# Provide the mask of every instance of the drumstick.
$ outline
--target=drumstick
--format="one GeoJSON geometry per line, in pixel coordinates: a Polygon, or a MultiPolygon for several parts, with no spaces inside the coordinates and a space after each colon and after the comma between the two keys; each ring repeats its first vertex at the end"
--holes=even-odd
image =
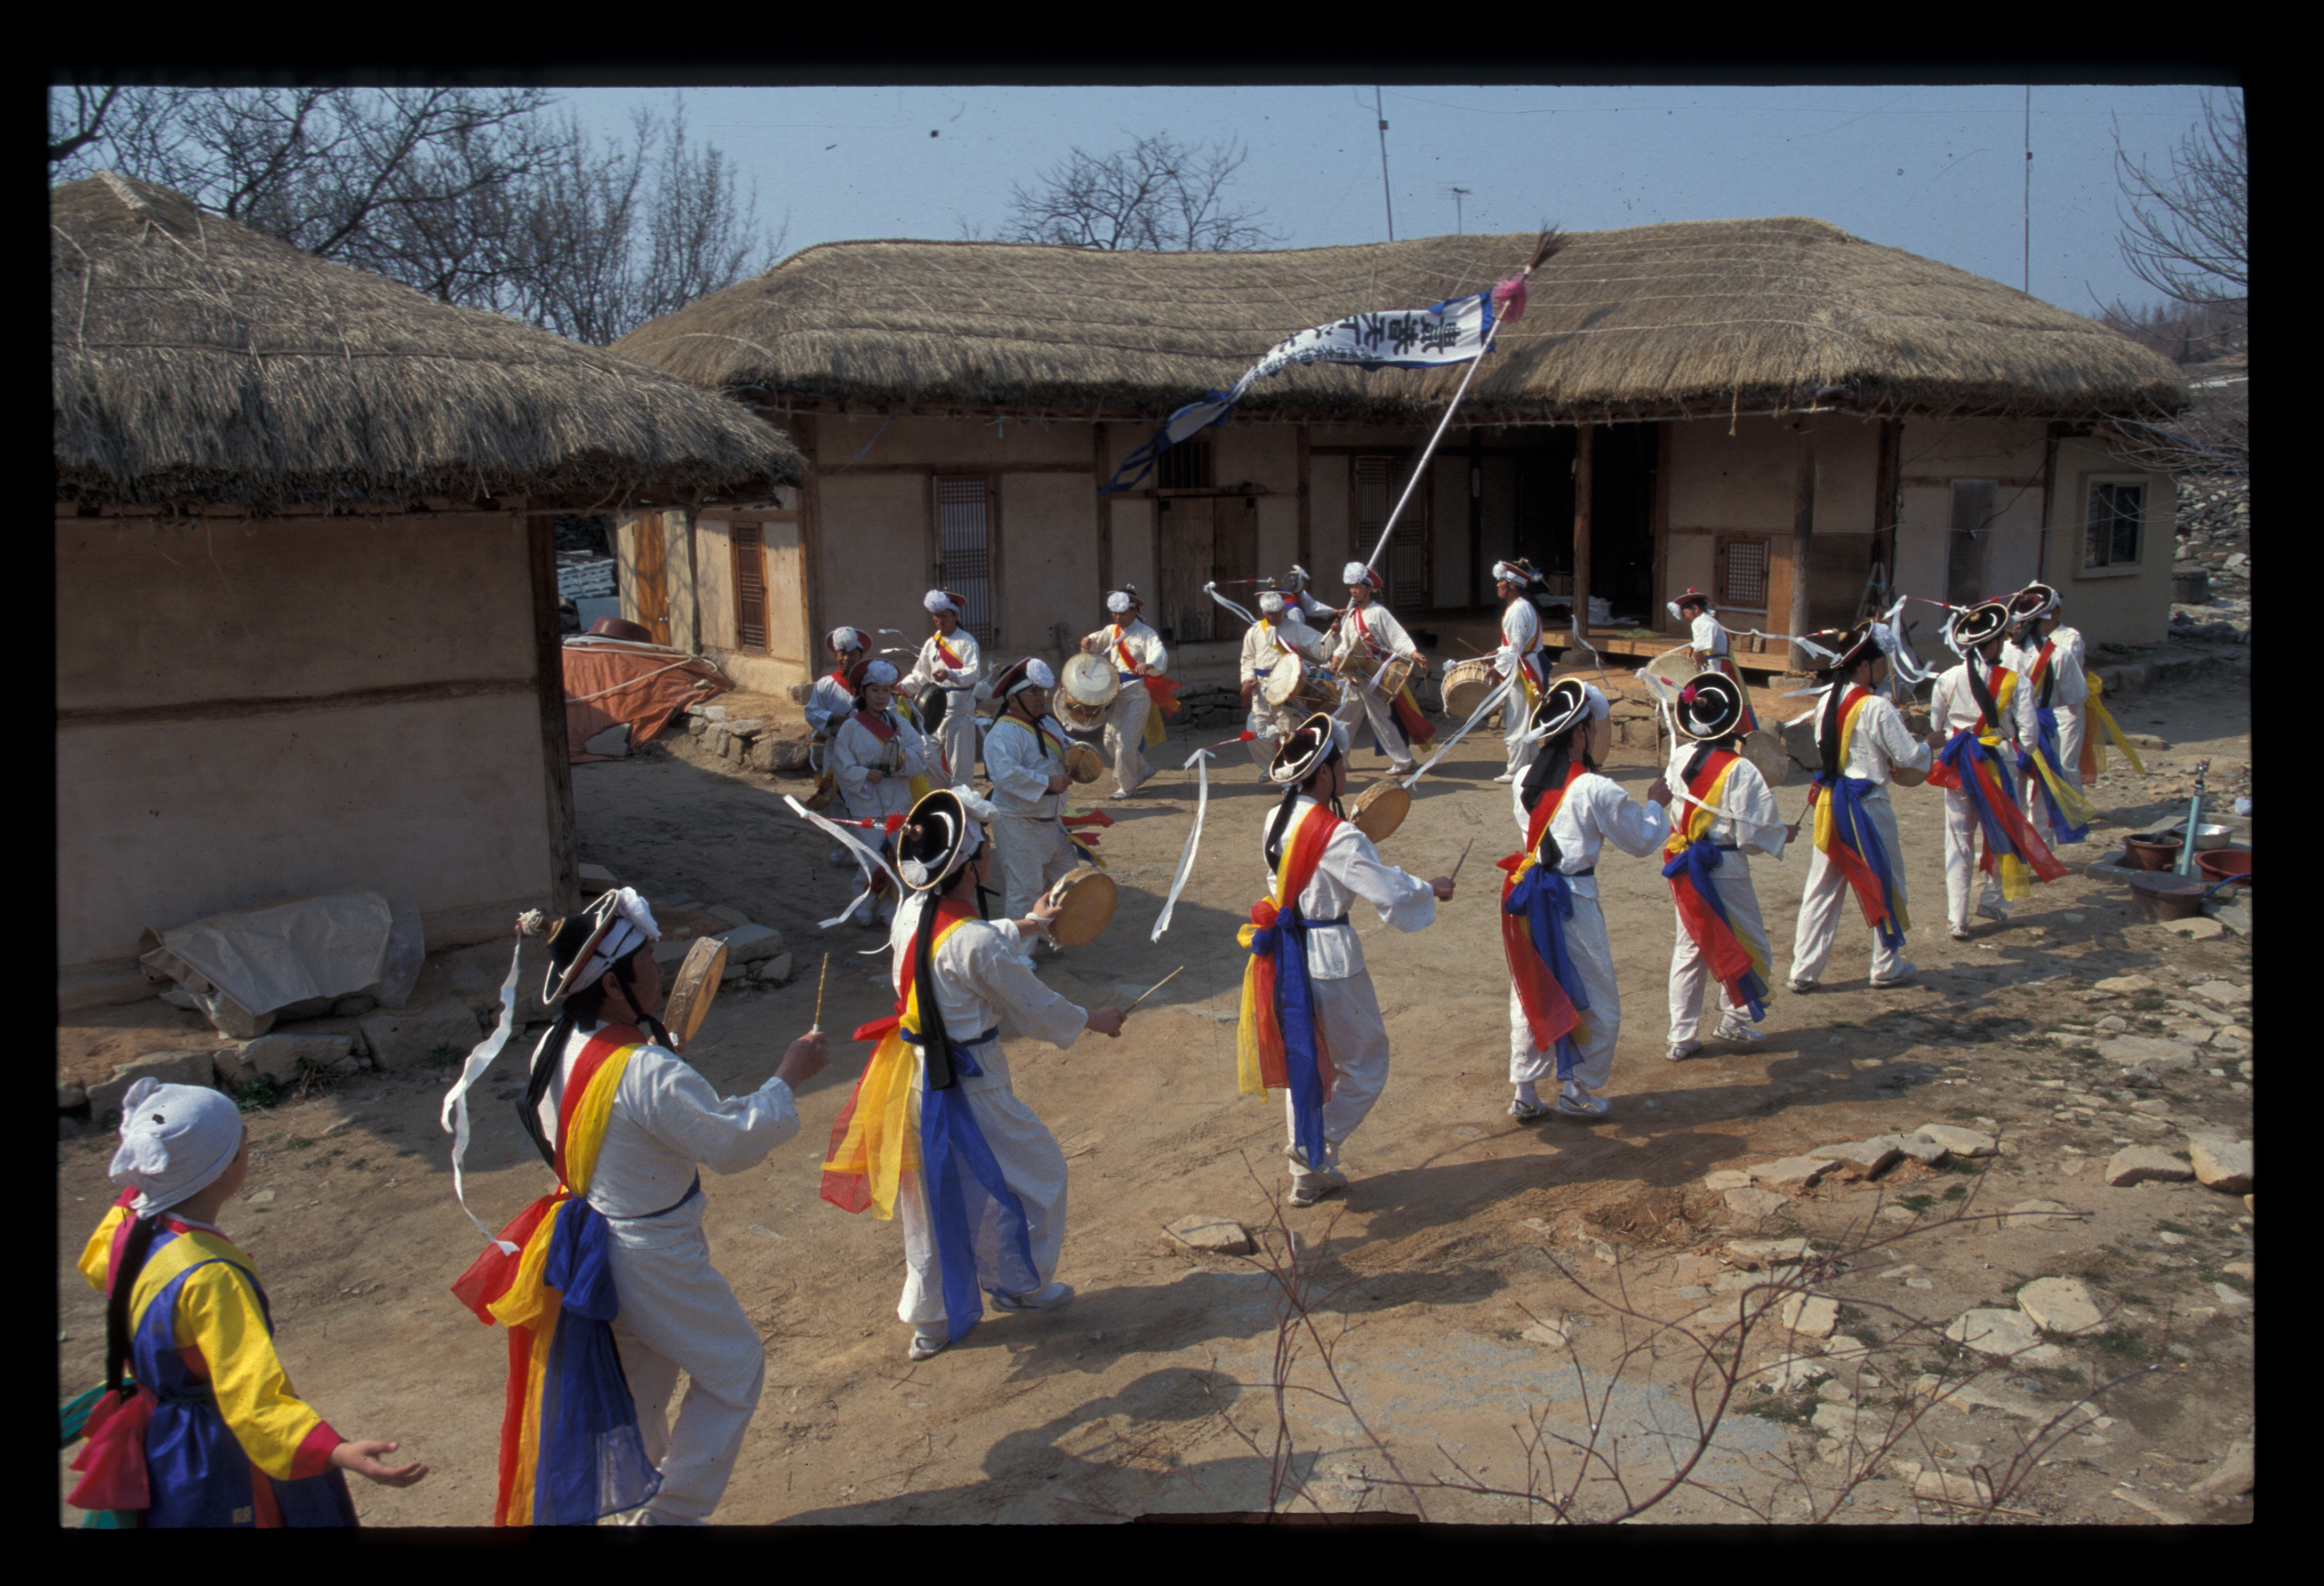
{"type": "Polygon", "coordinates": [[[1457,859],[1454,866],[1447,878],[1449,883],[1457,881],[1458,871],[1465,862],[1466,855],[1473,846],[1473,835],[1464,846],[1462,855],[1457,859]]]}
{"type": "Polygon", "coordinates": [[[1136,1007],[1183,971],[1185,965],[1178,967],[1122,1010],[1124,1017],[1136,1007]]]}
{"type": "Polygon", "coordinates": [[[820,1034],[820,1013],[823,1003],[825,986],[827,980],[829,955],[827,950],[823,958],[822,967],[819,973],[817,995],[814,1020],[809,1034],[820,1034]]]}

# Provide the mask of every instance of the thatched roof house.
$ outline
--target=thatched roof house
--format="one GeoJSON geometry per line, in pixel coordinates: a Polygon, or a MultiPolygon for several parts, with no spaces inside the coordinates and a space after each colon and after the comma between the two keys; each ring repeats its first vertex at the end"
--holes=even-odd
{"type": "MultiPolygon", "coordinates": [[[[1414,307],[1481,291],[1523,265],[1532,236],[1466,235],[1369,245],[1255,253],[1141,254],[1035,245],[922,242],[825,244],[632,332],[614,347],[704,387],[769,397],[982,408],[1088,418],[1162,412],[1233,381],[1284,334],[1367,308],[1414,307]]],[[[1569,422],[1834,405],[1873,414],[1999,414],[2076,419],[2174,410],[2183,401],[2173,366],[2116,333],[1988,279],[1858,238],[1814,218],[1780,218],[1669,224],[1573,235],[1534,280],[1527,308],[1470,389],[1462,414],[1466,423],[1569,422]]],[[[1291,371],[1253,388],[1238,412],[1404,422],[1436,419],[1462,371],[1363,373],[1326,366],[1291,371]]]]}
{"type": "Polygon", "coordinates": [[[177,192],[107,173],[51,191],[52,383],[57,503],[60,958],[69,986],[116,984],[140,930],[290,895],[362,885],[407,896],[428,919],[431,942],[503,933],[513,908],[570,899],[574,864],[553,563],[553,512],[613,504],[772,500],[805,471],[798,448],[735,405],[659,373],[496,316],[441,304],[394,281],[313,258],[199,208],[177,192]]]}
{"type": "MultiPolygon", "coordinates": [[[[1011,650],[1046,648],[1088,628],[1102,588],[1139,582],[1157,623],[1197,642],[1221,632],[1202,586],[1277,572],[1294,560],[1326,576],[1370,554],[1464,371],[1297,367],[1256,383],[1227,424],[1175,449],[1140,489],[1101,499],[1095,489],[1170,410],[1232,383],[1283,336],[1359,312],[1409,309],[1482,290],[1524,265],[1535,237],[1462,235],[1351,247],[1238,254],[1133,254],[1018,244],[890,241],[826,244],[632,332],[614,350],[748,402],[800,441],[815,466],[794,521],[660,517],[632,545],[693,575],[663,589],[729,668],[800,678],[816,663],[808,636],[837,622],[898,625],[932,580],[967,595],[977,632],[1011,650]]],[[[1571,235],[1532,279],[1526,312],[1502,330],[1381,558],[1392,606],[1447,632],[1490,615],[1493,560],[1520,553],[1601,605],[1616,632],[1669,628],[1663,603],[1692,585],[1712,591],[1742,630],[1849,620],[1871,584],[1943,597],[2071,578],[2084,630],[2100,638],[2158,638],[2167,616],[2169,480],[2116,454],[2108,425],[2174,413],[2188,399],[2175,366],[2113,331],[1995,281],[1797,217],[1674,224],[1571,235]]]]}

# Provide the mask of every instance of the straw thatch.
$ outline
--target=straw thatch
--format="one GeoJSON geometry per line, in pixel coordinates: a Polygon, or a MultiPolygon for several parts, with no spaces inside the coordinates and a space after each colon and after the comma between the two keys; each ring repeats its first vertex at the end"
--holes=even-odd
{"type": "MultiPolygon", "coordinates": [[[[903,242],[827,244],[635,330],[614,348],[703,386],[766,398],[1113,415],[1163,412],[1233,382],[1282,336],[1356,312],[1416,308],[1482,290],[1523,267],[1535,237],[1473,235],[1339,248],[1228,254],[1107,253],[1020,244],[903,242]]],[[[2185,398],[2174,366],[2115,332],[1987,279],[1854,237],[1815,219],[1788,217],[1674,224],[1577,235],[1533,277],[1528,308],[1479,372],[1461,412],[1465,422],[1531,422],[1838,405],[1866,412],[1977,413],[2070,419],[2174,410],[2185,398]]],[[[1437,415],[1463,371],[1363,372],[1317,366],[1271,376],[1243,400],[1244,414],[1408,421],[1437,415]]]]}
{"type": "Polygon", "coordinates": [[[757,493],[803,476],[805,461],[789,441],[739,406],[658,372],[497,315],[446,305],[388,279],[317,259],[198,208],[178,192],[106,173],[51,190],[52,385],[59,496],[84,503],[234,503],[262,512],[304,504],[520,495],[632,502],[757,493]]]}

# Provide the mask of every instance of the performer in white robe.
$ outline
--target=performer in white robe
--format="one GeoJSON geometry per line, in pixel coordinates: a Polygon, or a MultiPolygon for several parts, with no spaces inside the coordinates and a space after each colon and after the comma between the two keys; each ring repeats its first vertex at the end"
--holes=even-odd
{"type": "MultiPolygon", "coordinates": [[[[809,809],[825,810],[838,796],[836,773],[830,756],[831,740],[838,724],[854,708],[854,686],[847,674],[869,653],[870,634],[856,627],[834,629],[825,641],[835,660],[835,671],[816,680],[804,708],[805,718],[814,736],[810,751],[810,764],[818,775],[817,788],[807,802],[809,809]]],[[[827,858],[833,866],[845,869],[853,861],[844,844],[833,847],[827,858]]]]}
{"type": "Polygon", "coordinates": [[[1144,604],[1133,587],[1109,593],[1105,606],[1112,620],[1107,627],[1084,637],[1080,647],[1085,652],[1104,657],[1115,667],[1122,684],[1103,731],[1103,742],[1118,782],[1111,798],[1131,798],[1151,772],[1142,752],[1152,701],[1149,691],[1139,678],[1162,676],[1167,665],[1167,650],[1156,632],[1133,613],[1144,604]]]}
{"type": "Polygon", "coordinates": [[[991,780],[991,839],[998,849],[1006,912],[1012,917],[1026,917],[1051,886],[1080,863],[1080,853],[1062,824],[1062,812],[1070,779],[1062,759],[1068,740],[1063,726],[1047,714],[1050,690],[1056,684],[1051,668],[1036,657],[1015,663],[994,682],[994,694],[1002,705],[985,738],[985,763],[991,780]]]}
{"type": "Polygon", "coordinates": [[[959,623],[966,605],[962,596],[939,589],[927,592],[923,602],[937,630],[921,647],[914,668],[902,685],[908,695],[916,699],[931,686],[944,690],[945,711],[932,735],[941,751],[943,759],[937,780],[967,785],[975,774],[979,746],[976,687],[982,677],[982,655],[976,638],[959,623]]]}
{"type": "Polygon", "coordinates": [[[1317,713],[1289,736],[1270,770],[1270,779],[1287,790],[1264,829],[1261,852],[1272,896],[1278,864],[1308,823],[1321,819],[1335,823],[1295,899],[1305,924],[1303,951],[1317,1025],[1333,1066],[1331,1094],[1321,1109],[1322,1160],[1311,1160],[1299,1144],[1300,1121],[1292,1090],[1285,1092],[1293,1185],[1287,1200],[1294,1206],[1308,1206],[1348,1184],[1340,1164],[1341,1148],[1377,1102],[1388,1078],[1390,1045],[1359,938],[1347,918],[1357,898],[1371,905],[1383,923],[1401,931],[1420,930],[1434,921],[1437,903],[1453,896],[1450,878],[1425,881],[1382,862],[1373,844],[1351,823],[1337,819],[1332,808],[1346,790],[1346,731],[1328,716],[1317,713]]]}
{"type": "Polygon", "coordinates": [[[1313,581],[1304,567],[1295,564],[1279,582],[1286,602],[1299,618],[1320,633],[1328,635],[1334,621],[1341,613],[1337,608],[1331,607],[1316,596],[1310,587],[1313,581]]]}
{"type": "MultiPolygon", "coordinates": [[[[1568,678],[1545,689],[1534,711],[1526,770],[1512,787],[1512,811],[1533,864],[1553,863],[1570,890],[1572,912],[1564,927],[1565,947],[1588,1002],[1570,1072],[1560,1080],[1554,1111],[1587,1121],[1605,1116],[1611,1104],[1594,1093],[1608,1083],[1620,1028],[1620,1002],[1595,874],[1601,846],[1608,841],[1637,858],[1649,855],[1667,838],[1669,788],[1659,779],[1649,788],[1647,804],[1635,804],[1619,785],[1595,770],[1611,743],[1610,704],[1596,687],[1568,678]],[[1554,810],[1536,839],[1536,808],[1546,799],[1554,810]]],[[[1510,991],[1512,1116],[1526,1121],[1553,1111],[1537,1095],[1540,1082],[1558,1077],[1557,1044],[1538,1044],[1514,980],[1510,991]]]]}
{"type": "MultiPolygon", "coordinates": [[[[2019,692],[2028,695],[2026,705],[2037,725],[2040,709],[2052,711],[2059,742],[2058,768],[2063,779],[2077,788],[2082,788],[2081,760],[2086,731],[2089,694],[2086,639],[2077,629],[2061,625],[2059,592],[2037,582],[2011,598],[2010,607],[2015,636],[2002,650],[2002,663],[2020,678],[2019,692]]],[[[2036,776],[2027,775],[2021,795],[2028,818],[2035,817],[2041,803],[2041,785],[2036,776]]]]}
{"type": "Polygon", "coordinates": [[[1262,688],[1272,669],[1287,653],[1298,656],[1304,664],[1320,664],[1326,659],[1323,637],[1287,610],[1285,595],[1268,590],[1259,596],[1260,621],[1245,631],[1240,663],[1241,692],[1248,712],[1249,729],[1256,735],[1250,747],[1254,759],[1262,770],[1270,764],[1277,751],[1306,714],[1296,696],[1278,705],[1268,703],[1262,688]]]}
{"type": "MultiPolygon", "coordinates": [[[[978,817],[991,807],[956,788],[932,792],[911,813],[899,842],[899,871],[911,892],[890,928],[894,984],[900,1006],[913,989],[922,924],[930,923],[929,967],[948,1055],[943,1066],[1022,1213],[1032,1270],[1016,1273],[1017,1262],[987,1249],[997,1231],[981,1222],[975,1242],[982,1283],[987,1260],[1025,1285],[1012,1293],[986,1288],[994,1308],[1005,1312],[1060,1310],[1074,1299],[1073,1286],[1055,1280],[1065,1220],[1067,1173],[1065,1157],[1037,1113],[1013,1093],[1009,1061],[1000,1038],[1003,1017],[1015,1033],[1069,1049],[1085,1028],[1118,1037],[1124,1015],[1115,1008],[1084,1010],[1041,985],[1020,952],[1056,909],[1038,904],[1026,918],[994,922],[967,917],[940,935],[927,916],[943,902],[973,914],[976,890],[989,880],[991,856],[978,817]]],[[[924,1167],[905,1167],[897,1184],[897,1209],[904,1229],[907,1272],[897,1314],[916,1328],[908,1358],[927,1360],[965,1332],[975,1319],[947,1314],[939,1237],[932,1220],[924,1167]]],[[[928,1060],[926,1044],[910,1047],[916,1120],[927,1107],[928,1060]]]]}
{"type": "MultiPolygon", "coordinates": [[[[830,752],[849,816],[858,820],[881,820],[907,813],[911,806],[910,778],[931,774],[935,759],[925,738],[892,706],[897,669],[886,659],[875,659],[859,664],[856,710],[841,721],[830,752]]],[[[877,922],[885,923],[894,918],[895,900],[887,895],[884,875],[875,894],[877,922]]],[[[867,899],[851,916],[857,923],[871,924],[874,902],[867,899]]],[[[865,843],[881,846],[888,841],[875,831],[865,834],[865,843]]]]}
{"type": "Polygon", "coordinates": [[[1406,776],[1416,769],[1412,744],[1395,715],[1394,697],[1371,686],[1346,663],[1351,655],[1360,652],[1376,663],[1404,657],[1414,660],[1416,677],[1426,668],[1412,639],[1377,597],[1382,585],[1378,572],[1360,562],[1351,562],[1342,569],[1351,601],[1331,648],[1331,662],[1346,678],[1347,697],[1335,715],[1351,729],[1359,713],[1368,719],[1379,744],[1391,759],[1391,775],[1406,776]]]}
{"type": "Polygon", "coordinates": [[[1668,603],[1668,609],[1682,621],[1690,623],[1689,647],[1696,669],[1721,673],[1744,690],[1745,712],[1739,733],[1746,736],[1757,729],[1758,723],[1748,703],[1748,683],[1732,659],[1730,636],[1717,617],[1711,596],[1692,586],[1674,602],[1668,603]]]}
{"type": "Polygon", "coordinates": [[[1522,681],[1502,707],[1508,768],[1493,780],[1514,783],[1520,779],[1536,748],[1528,729],[1534,709],[1548,686],[1550,659],[1543,643],[1540,613],[1529,593],[1540,578],[1529,563],[1521,558],[1494,564],[1496,595],[1505,602],[1501,622],[1504,644],[1495,656],[1495,672],[1507,678],[1514,670],[1522,674],[1522,681]]]}
{"type": "MultiPolygon", "coordinates": [[[[1738,752],[1748,711],[1740,687],[1723,673],[1706,671],[1689,681],[1673,709],[1679,741],[1662,780],[1674,793],[1667,811],[1674,831],[1663,852],[1666,862],[1693,841],[1709,841],[1719,859],[1710,879],[1736,937],[1753,959],[1763,1007],[1772,975],[1772,951],[1753,883],[1748,857],[1755,853],[1779,860],[1796,830],[1781,822],[1774,792],[1755,765],[1738,752]],[[1715,809],[1702,810],[1682,795],[1693,795],[1715,809]],[[1714,756],[1733,755],[1724,765],[1723,781],[1714,756]]],[[[1698,1036],[1706,986],[1713,969],[1682,914],[1678,917],[1669,984],[1670,1023],[1668,1056],[1675,1062],[1692,1056],[1703,1047],[1698,1036]]],[[[1745,1044],[1764,1038],[1749,1006],[1721,982],[1718,998],[1722,1012],[1715,1037],[1745,1044]]]]}
{"type": "MultiPolygon", "coordinates": [[[[2016,677],[2001,660],[2007,611],[1998,602],[1989,602],[1954,615],[1951,632],[1967,659],[1939,675],[1930,705],[1932,744],[1941,750],[1955,733],[1969,729],[1982,737],[1996,737],[2015,778],[2017,750],[2039,734],[2033,692],[2018,687],[2016,677]],[[1980,687],[1994,702],[1999,719],[1989,720],[1977,693],[1980,687]]],[[[1998,873],[1981,871],[1977,859],[1981,826],[1973,799],[1962,787],[1946,788],[1945,864],[1950,933],[1954,940],[1969,940],[1972,914],[2004,924],[2010,917],[1998,873]]]]}
{"type": "Polygon", "coordinates": [[[650,947],[660,935],[645,900],[629,888],[604,894],[590,909],[556,924],[545,1000],[564,1005],[535,1058],[525,1102],[534,1139],[553,1158],[566,1084],[584,1050],[603,1028],[626,1026],[654,1037],[635,1050],[622,1072],[586,1198],[607,1220],[609,1256],[620,1309],[612,1325],[648,1459],[659,1470],[660,1484],[637,1524],[705,1524],[726,1487],[762,1387],[766,1351],[760,1332],[709,1259],[700,1167],[727,1176],[752,1168],[800,1128],[793,1091],[828,1062],[825,1037],[813,1032],[792,1042],[770,1079],[746,1096],[724,1097],[669,1047],[656,1015],[664,1004],[661,974],[650,947]],[[689,1384],[672,1426],[668,1411],[681,1369],[689,1384]]]}

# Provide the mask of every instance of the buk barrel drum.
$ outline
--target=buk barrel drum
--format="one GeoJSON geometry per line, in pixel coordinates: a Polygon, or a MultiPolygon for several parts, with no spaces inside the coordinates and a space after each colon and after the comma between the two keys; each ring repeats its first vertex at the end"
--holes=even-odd
{"type": "Polygon", "coordinates": [[[1068,727],[1080,732],[1093,731],[1104,726],[1121,686],[1120,677],[1112,666],[1102,658],[1084,653],[1067,659],[1054,701],[1057,714],[1068,727]]]}
{"type": "Polygon", "coordinates": [[[1443,687],[1443,695],[1447,716],[1465,722],[1502,681],[1490,660],[1482,659],[1455,661],[1446,669],[1443,687]]]}
{"type": "Polygon", "coordinates": [[[1111,879],[1101,871],[1085,864],[1058,880],[1047,897],[1058,905],[1058,912],[1049,923],[1046,934],[1060,947],[1076,947],[1095,940],[1111,920],[1117,904],[1117,890],[1111,879]]]}
{"type": "Polygon", "coordinates": [[[1066,744],[1063,756],[1065,768],[1072,782],[1075,784],[1087,784],[1097,780],[1105,770],[1106,762],[1102,754],[1095,746],[1084,742],[1076,741],[1066,744]]]}
{"type": "Polygon", "coordinates": [[[1374,784],[1357,798],[1350,812],[1349,820],[1376,845],[1382,842],[1400,825],[1410,809],[1411,795],[1400,783],[1391,779],[1374,784]]]}
{"type": "Polygon", "coordinates": [[[1889,769],[1890,779],[1897,785],[1906,787],[1916,787],[1925,783],[1929,774],[1928,770],[1910,768],[1892,763],[1889,769]]]}
{"type": "Polygon", "coordinates": [[[677,1049],[682,1050],[700,1026],[719,990],[728,954],[727,943],[716,937],[703,937],[693,943],[680,966],[663,1011],[663,1021],[677,1049]]]}
{"type": "Polygon", "coordinates": [[[1342,684],[1327,674],[1304,674],[1296,698],[1296,711],[1310,715],[1316,713],[1335,714],[1343,703],[1342,684]]]}
{"type": "Polygon", "coordinates": [[[1397,655],[1390,658],[1381,665],[1376,678],[1376,686],[1380,698],[1384,701],[1393,700],[1410,682],[1416,669],[1417,657],[1409,655],[1397,655]]]}

